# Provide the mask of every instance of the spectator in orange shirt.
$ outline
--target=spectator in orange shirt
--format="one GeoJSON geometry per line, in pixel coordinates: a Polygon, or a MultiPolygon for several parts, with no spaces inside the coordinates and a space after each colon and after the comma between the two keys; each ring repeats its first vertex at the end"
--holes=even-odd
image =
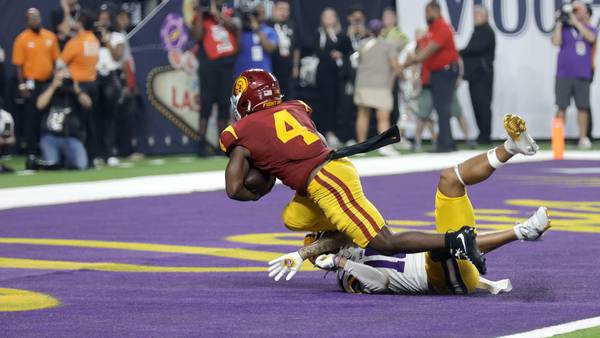
{"type": "Polygon", "coordinates": [[[72,78],[74,82],[85,83],[91,83],[95,82],[97,77],[96,66],[98,62],[100,43],[93,32],[94,26],[94,16],[83,10],[77,23],[78,34],[67,42],[64,49],[59,57],[68,67],[72,78]]]}
{"type": "MultiPolygon", "coordinates": [[[[96,108],[97,94],[96,80],[97,76],[96,66],[98,62],[99,56],[100,43],[93,32],[95,19],[94,15],[85,10],[81,10],[76,26],[77,30],[77,35],[69,40],[66,45],[59,58],[68,68],[73,82],[78,84],[82,91],[86,93],[94,104],[93,110],[96,108]]],[[[93,159],[97,151],[95,142],[96,136],[96,129],[91,118],[87,118],[87,145],[89,157],[93,159]]]]}
{"type": "Polygon", "coordinates": [[[76,25],[77,19],[80,14],[81,8],[77,0],[60,0],[60,7],[62,8],[56,10],[51,13],[51,21],[52,29],[57,35],[57,36],[61,50],[65,46],[67,41],[77,34],[76,25]]]}
{"type": "Polygon", "coordinates": [[[29,8],[26,13],[27,28],[15,39],[13,47],[12,63],[16,66],[19,86],[19,94],[24,100],[24,109],[23,113],[24,133],[26,145],[26,150],[28,155],[36,155],[39,138],[40,118],[35,106],[36,99],[39,94],[39,88],[48,82],[52,76],[54,65],[59,53],[57,38],[54,33],[42,28],[41,24],[42,20],[39,10],[35,8],[29,8]]]}

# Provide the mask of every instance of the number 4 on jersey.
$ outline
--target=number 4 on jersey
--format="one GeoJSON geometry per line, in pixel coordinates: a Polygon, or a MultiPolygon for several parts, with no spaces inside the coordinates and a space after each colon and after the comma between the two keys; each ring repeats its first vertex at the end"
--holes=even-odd
{"type": "Polygon", "coordinates": [[[276,132],[278,139],[285,143],[296,137],[301,136],[304,142],[309,145],[319,140],[319,136],[314,133],[310,131],[304,126],[299,123],[287,110],[282,110],[275,113],[274,116],[276,132]]]}

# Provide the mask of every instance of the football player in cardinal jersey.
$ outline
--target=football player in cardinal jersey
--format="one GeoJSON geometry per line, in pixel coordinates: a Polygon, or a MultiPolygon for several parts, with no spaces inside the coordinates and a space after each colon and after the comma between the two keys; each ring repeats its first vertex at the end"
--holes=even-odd
{"type": "MultiPolygon", "coordinates": [[[[336,231],[347,236],[359,247],[368,247],[384,254],[409,253],[427,251],[442,251],[454,257],[471,261],[481,273],[485,273],[485,263],[477,246],[474,230],[471,226],[458,227],[455,231],[444,234],[432,234],[415,231],[393,233],[386,227],[384,219],[376,208],[364,195],[359,176],[351,161],[346,158],[331,159],[332,151],[322,140],[311,118],[311,108],[303,102],[295,100],[283,102],[277,79],[270,73],[261,69],[250,69],[241,73],[234,83],[231,103],[237,120],[222,132],[220,139],[220,147],[229,157],[226,173],[226,192],[230,198],[242,201],[257,201],[261,196],[245,187],[244,183],[251,166],[276,177],[296,192],[282,214],[283,222],[287,228],[293,231],[336,231]]],[[[285,276],[288,281],[298,271],[303,260],[319,253],[301,249],[270,262],[269,275],[277,280],[285,276]]]]}

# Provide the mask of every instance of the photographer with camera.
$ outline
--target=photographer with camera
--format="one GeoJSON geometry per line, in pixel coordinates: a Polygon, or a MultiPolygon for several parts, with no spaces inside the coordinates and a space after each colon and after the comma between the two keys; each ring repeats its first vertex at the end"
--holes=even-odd
{"type": "MultiPolygon", "coordinates": [[[[59,60],[67,66],[73,81],[78,83],[79,87],[92,99],[92,103],[96,101],[96,83],[97,75],[96,66],[98,62],[100,43],[94,33],[94,28],[95,16],[87,10],[82,10],[76,22],[77,34],[67,42],[59,58],[59,60]]],[[[92,119],[88,117],[86,131],[88,144],[86,144],[88,150],[93,154],[95,147],[94,142],[95,128],[92,124],[92,119]]]]}
{"type": "Polygon", "coordinates": [[[597,39],[598,31],[589,23],[592,12],[591,6],[577,0],[565,5],[556,13],[556,24],[552,36],[552,43],[560,49],[558,57],[555,89],[556,103],[558,107],[557,116],[564,121],[566,108],[570,105],[571,98],[574,98],[578,113],[579,141],[577,146],[581,149],[589,149],[593,146],[587,135],[588,123],[590,116],[590,87],[592,79],[593,47],[597,39]]]}
{"type": "MultiPolygon", "coordinates": [[[[0,109],[0,157],[6,154],[7,149],[15,144],[14,121],[11,114],[4,110],[5,109],[0,109]]],[[[0,174],[5,173],[11,173],[15,170],[1,163],[0,164],[0,174]]]]}
{"type": "Polygon", "coordinates": [[[214,104],[218,106],[218,124],[219,132],[223,130],[229,122],[230,118],[229,110],[230,106],[229,98],[234,76],[233,72],[237,53],[240,28],[239,22],[232,17],[232,10],[224,7],[225,0],[202,0],[195,7],[195,17],[192,23],[192,32],[198,44],[198,50],[200,90],[201,103],[199,127],[199,138],[198,156],[203,157],[210,153],[205,137],[209,118],[214,104]]]}
{"type": "Polygon", "coordinates": [[[240,53],[237,59],[235,69],[235,76],[245,70],[255,68],[260,68],[269,72],[273,71],[271,54],[275,51],[278,45],[278,35],[274,29],[265,24],[265,7],[261,4],[254,6],[250,3],[245,3],[240,7],[242,24],[242,30],[240,42],[240,53]]]}
{"type": "Polygon", "coordinates": [[[86,133],[86,120],[92,108],[92,99],[80,87],[78,83],[67,77],[68,73],[65,69],[56,70],[52,81],[37,99],[36,107],[41,113],[42,118],[40,146],[45,165],[50,168],[64,167],[68,169],[84,170],[88,165],[88,158],[83,143],[86,133]]]}

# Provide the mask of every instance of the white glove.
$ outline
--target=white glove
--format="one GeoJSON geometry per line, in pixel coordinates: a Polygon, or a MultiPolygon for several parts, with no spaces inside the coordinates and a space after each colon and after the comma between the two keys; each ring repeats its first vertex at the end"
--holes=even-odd
{"type": "Polygon", "coordinates": [[[336,263],[336,255],[332,254],[323,254],[319,256],[318,256],[316,260],[315,261],[315,266],[323,270],[330,271],[336,270],[338,267],[336,263]]]}
{"type": "Polygon", "coordinates": [[[302,257],[300,256],[298,252],[292,252],[277,258],[273,260],[268,263],[270,266],[268,270],[270,279],[274,277],[274,281],[279,281],[283,276],[287,274],[286,281],[291,280],[297,272],[298,272],[303,261],[302,257]]]}

